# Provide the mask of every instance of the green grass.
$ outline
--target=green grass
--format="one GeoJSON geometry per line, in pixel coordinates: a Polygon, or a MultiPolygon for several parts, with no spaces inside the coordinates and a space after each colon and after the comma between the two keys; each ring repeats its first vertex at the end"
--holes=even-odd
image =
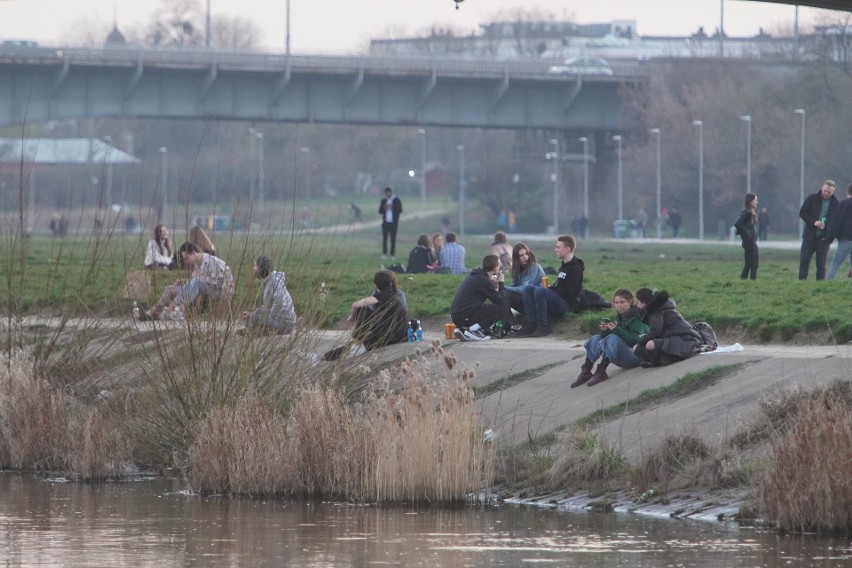
{"type": "MultiPolygon", "coordinates": [[[[598,240],[581,240],[577,254],[585,263],[585,286],[608,297],[619,287],[637,288],[645,286],[668,290],[687,320],[710,322],[721,334],[729,330],[746,333],[751,341],[788,341],[800,333],[814,333],[813,341],[844,343],[852,339],[852,302],[847,301],[849,283],[843,278],[831,282],[797,281],[798,251],[763,248],[758,281],[743,281],[738,278],[742,262],[742,248],[714,243],[664,244],[650,240],[644,244],[598,240]]],[[[94,238],[70,236],[58,241],[42,235],[21,241],[4,235],[0,260],[0,282],[4,288],[6,313],[56,312],[107,315],[126,312],[131,302],[122,298],[126,271],[140,268],[143,250],[149,236],[147,231],[141,235],[94,238]]],[[[258,253],[272,257],[276,269],[286,271],[288,284],[300,313],[326,326],[344,319],[351,302],[372,292],[372,276],[384,261],[380,260],[380,228],[368,227],[347,235],[314,235],[288,231],[288,227],[281,227],[283,235],[256,236],[228,233],[212,234],[220,256],[230,264],[237,278],[237,308],[249,307],[255,301],[258,288],[250,269],[258,253]],[[324,281],[330,293],[322,301],[317,293],[324,281]]],[[[423,319],[445,317],[461,276],[423,274],[398,276],[401,288],[406,292],[413,317],[423,319]]],[[[442,213],[426,218],[403,220],[398,240],[397,262],[405,262],[418,234],[438,231],[442,213]]],[[[479,264],[490,243],[489,236],[463,238],[469,269],[479,264]]],[[[559,266],[552,253],[552,239],[530,241],[544,266],[559,266]]],[[[600,313],[567,316],[577,322],[583,333],[594,333],[600,313]]],[[[421,205],[412,203],[411,209],[442,210],[443,201],[421,205]]],[[[377,216],[364,202],[364,216],[368,221],[377,216]]],[[[346,221],[345,212],[338,203],[336,216],[346,221]]],[[[183,237],[183,231],[172,231],[177,242],[183,237]]],[[[333,210],[318,203],[315,209],[328,209],[331,217],[333,210]]],[[[166,283],[177,274],[164,275],[166,283]]]]}
{"type": "Polygon", "coordinates": [[[476,398],[484,397],[496,392],[507,389],[513,386],[540,376],[551,369],[565,364],[565,362],[557,362],[526,370],[504,377],[481,387],[474,386],[474,393],[476,398]]]}

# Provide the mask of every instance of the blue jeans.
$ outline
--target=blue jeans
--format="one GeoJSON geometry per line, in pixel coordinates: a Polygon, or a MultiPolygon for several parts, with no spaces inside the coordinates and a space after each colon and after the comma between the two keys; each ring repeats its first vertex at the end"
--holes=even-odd
{"type": "Polygon", "coordinates": [[[204,282],[199,278],[192,278],[185,284],[181,286],[174,299],[174,303],[179,306],[185,304],[189,307],[201,294],[210,300],[215,301],[221,299],[223,295],[221,287],[210,285],[204,282]]]}
{"type": "Polygon", "coordinates": [[[603,355],[615,365],[622,368],[627,369],[638,367],[642,361],[635,354],[630,346],[621,338],[614,334],[610,334],[606,336],[594,335],[584,344],[587,354],[587,358],[593,362],[603,355]]]}
{"type": "Polygon", "coordinates": [[[852,240],[838,240],[838,246],[828,273],[828,279],[833,281],[839,269],[847,258],[850,258],[850,263],[852,263],[852,240]]]}
{"type": "Polygon", "coordinates": [[[551,314],[557,318],[563,317],[567,311],[568,307],[565,301],[558,294],[547,288],[528,286],[523,289],[524,315],[527,322],[544,326],[548,326],[548,318],[551,314]]]}

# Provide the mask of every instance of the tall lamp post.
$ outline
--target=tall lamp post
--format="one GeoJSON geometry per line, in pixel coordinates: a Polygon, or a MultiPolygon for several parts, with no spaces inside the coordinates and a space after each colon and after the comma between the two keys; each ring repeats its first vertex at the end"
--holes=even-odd
{"type": "Polygon", "coordinates": [[[463,237],[465,234],[465,226],[464,222],[465,214],[465,193],[464,189],[465,181],[465,168],[464,145],[458,145],[457,148],[459,155],[459,224],[460,235],[463,237]]]}
{"type": "Polygon", "coordinates": [[[657,238],[661,238],[661,233],[662,227],[659,221],[661,213],[661,134],[661,130],[658,128],[649,129],[650,134],[655,135],[656,139],[656,212],[655,219],[657,230],[657,238]]]}
{"type": "Polygon", "coordinates": [[[260,211],[263,211],[265,198],[264,177],[264,136],[262,132],[256,132],[258,161],[257,170],[257,191],[255,197],[257,198],[260,209],[260,211]]]}
{"type": "Polygon", "coordinates": [[[623,219],[623,182],[622,159],[622,135],[614,135],[612,140],[617,142],[618,170],[618,193],[617,197],[618,213],[618,218],[619,220],[623,219]]]}
{"type": "Polygon", "coordinates": [[[698,187],[699,195],[699,239],[704,240],[704,202],[703,198],[704,184],[704,155],[703,132],[703,122],[699,120],[695,120],[692,124],[697,127],[698,131],[699,151],[699,183],[698,187]]]}
{"type": "MultiPolygon", "coordinates": [[[[801,116],[801,128],[800,151],[800,195],[799,204],[803,204],[804,198],[805,160],[805,140],[806,118],[806,111],[804,108],[794,109],[794,113],[801,116]]],[[[804,226],[804,221],[800,219],[800,230],[802,230],[804,226]]]]}
{"type": "Polygon", "coordinates": [[[107,208],[111,206],[112,202],[112,193],[114,178],[114,170],[112,146],[112,140],[111,136],[104,136],[104,141],[107,145],[104,156],[106,168],[105,203],[107,208]]]}
{"type": "MultiPolygon", "coordinates": [[[[588,220],[589,212],[589,204],[588,183],[589,179],[588,164],[589,160],[588,147],[588,137],[581,137],[578,139],[583,145],[583,214],[586,220],[588,220]]],[[[588,235],[582,235],[585,237],[588,235]]]]}
{"type": "Polygon", "coordinates": [[[553,187],[553,230],[555,234],[558,234],[558,212],[559,206],[558,202],[559,192],[559,139],[552,139],[548,142],[553,146],[553,152],[551,152],[546,155],[546,159],[552,159],[554,163],[554,170],[552,175],[553,187]]]}
{"type": "Polygon", "coordinates": [[[421,170],[420,174],[421,196],[421,203],[425,203],[426,195],[426,129],[418,129],[421,139],[421,170]]]}
{"type": "Polygon", "coordinates": [[[252,127],[249,130],[249,167],[250,175],[248,195],[249,199],[253,199],[256,195],[257,179],[257,154],[256,150],[257,146],[257,130],[252,127]]]}
{"type": "Polygon", "coordinates": [[[160,222],[164,224],[168,222],[168,168],[167,147],[160,147],[159,152],[161,156],[161,176],[162,196],[161,217],[160,222]]]}
{"type": "Polygon", "coordinates": [[[740,120],[746,122],[747,126],[747,164],[746,168],[747,178],[747,193],[751,193],[751,147],[752,119],[750,115],[740,116],[740,120]]]}

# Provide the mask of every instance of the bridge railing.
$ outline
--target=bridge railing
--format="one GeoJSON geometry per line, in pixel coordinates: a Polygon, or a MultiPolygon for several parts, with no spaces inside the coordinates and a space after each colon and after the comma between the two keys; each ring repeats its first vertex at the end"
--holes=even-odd
{"type": "MultiPolygon", "coordinates": [[[[139,65],[184,68],[206,68],[215,65],[221,68],[264,72],[284,70],[289,66],[291,72],[305,71],[337,73],[353,73],[358,72],[386,74],[407,73],[490,77],[495,76],[513,76],[567,78],[549,72],[550,67],[561,64],[561,59],[474,59],[446,56],[400,56],[288,55],[276,53],[220,51],[197,48],[168,49],[131,46],[124,47],[82,48],[26,46],[0,46],[0,63],[91,65],[134,67],[139,65]]],[[[637,78],[647,75],[644,63],[636,60],[610,60],[609,66],[613,73],[612,78],[637,78]]]]}

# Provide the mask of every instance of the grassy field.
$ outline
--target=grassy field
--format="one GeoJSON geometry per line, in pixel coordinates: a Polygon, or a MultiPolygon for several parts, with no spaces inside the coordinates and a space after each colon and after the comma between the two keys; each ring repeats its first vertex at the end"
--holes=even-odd
{"type": "MultiPolygon", "coordinates": [[[[811,333],[816,342],[849,341],[852,335],[852,304],[849,300],[849,283],[845,277],[823,282],[797,280],[798,251],[763,247],[758,281],[741,281],[742,248],[713,242],[689,244],[617,242],[601,239],[582,240],[576,254],[586,262],[585,285],[608,298],[616,288],[645,286],[669,290],[684,315],[692,321],[706,320],[720,331],[747,332],[752,341],[791,340],[798,334],[811,333]]],[[[139,269],[148,234],[136,235],[69,236],[60,240],[38,235],[24,240],[6,236],[2,240],[0,279],[6,290],[5,315],[40,312],[109,315],[126,313],[131,303],[122,297],[127,271],[139,269]]],[[[250,269],[258,253],[272,257],[276,269],[286,271],[288,284],[300,313],[325,326],[334,325],[345,316],[352,301],[372,292],[371,275],[386,262],[380,259],[380,228],[361,225],[357,231],[346,234],[316,234],[283,229],[279,236],[249,236],[233,233],[213,234],[219,255],[227,261],[237,276],[238,288],[235,302],[238,308],[248,307],[255,301],[258,288],[250,269]],[[318,294],[324,282],[329,293],[318,294]]],[[[399,276],[401,286],[407,295],[412,316],[428,320],[445,317],[461,276],[423,274],[399,276]]],[[[442,214],[407,220],[403,225],[398,240],[397,262],[404,262],[419,233],[432,233],[440,226],[442,214]]],[[[486,236],[464,238],[468,269],[478,265],[491,242],[486,236]]],[[[529,242],[544,266],[557,266],[550,239],[529,242]]],[[[600,316],[594,314],[571,316],[586,331],[592,331],[600,316]]],[[[171,273],[158,283],[158,288],[179,275],[171,273]]],[[[374,219],[373,211],[364,210],[365,219],[374,219]]],[[[341,208],[337,218],[347,221],[341,208]]]]}

